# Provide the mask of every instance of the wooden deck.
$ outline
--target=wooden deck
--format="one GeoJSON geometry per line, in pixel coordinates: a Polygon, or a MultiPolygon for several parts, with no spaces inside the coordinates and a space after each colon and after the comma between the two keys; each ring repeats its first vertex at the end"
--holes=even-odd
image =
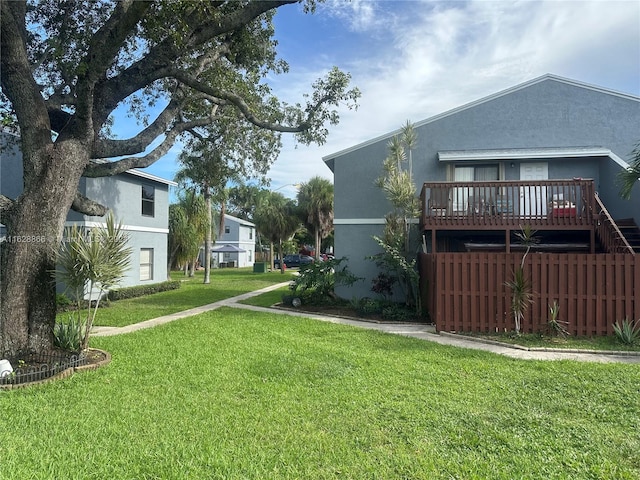
{"type": "MultiPolygon", "coordinates": [[[[486,232],[492,232],[501,237],[499,241],[481,242],[494,244],[490,249],[497,250],[497,244],[503,244],[501,251],[511,252],[511,233],[527,226],[536,231],[582,231],[588,238],[588,252],[595,253],[597,208],[594,183],[591,179],[569,179],[530,182],[524,181],[462,182],[424,182],[421,194],[422,214],[420,219],[422,232],[430,236],[433,254],[438,250],[438,235],[444,232],[486,232]]],[[[555,247],[551,245],[549,251],[568,251],[566,247],[555,247]]],[[[581,241],[576,250],[585,251],[581,241]]],[[[468,240],[464,243],[476,243],[468,240]]]]}

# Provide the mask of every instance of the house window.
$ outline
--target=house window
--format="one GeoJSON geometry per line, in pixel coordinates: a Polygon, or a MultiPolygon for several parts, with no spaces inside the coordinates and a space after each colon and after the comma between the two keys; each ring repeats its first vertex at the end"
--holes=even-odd
{"type": "Polygon", "coordinates": [[[140,250],[140,281],[149,280],[153,280],[153,254],[154,252],[152,248],[144,248],[140,250]]]}
{"type": "Polygon", "coordinates": [[[230,232],[230,228],[229,226],[225,226],[224,232],[225,234],[229,234],[230,232]]]}
{"type": "Polygon", "coordinates": [[[155,188],[149,185],[142,185],[142,215],[154,217],[155,188]]]}
{"type": "Polygon", "coordinates": [[[249,229],[249,238],[250,240],[253,239],[253,229],[249,229]]]}
{"type": "Polygon", "coordinates": [[[499,180],[499,166],[496,164],[493,165],[463,166],[465,167],[457,166],[455,168],[455,172],[454,177],[455,181],[495,181],[499,180]]]}

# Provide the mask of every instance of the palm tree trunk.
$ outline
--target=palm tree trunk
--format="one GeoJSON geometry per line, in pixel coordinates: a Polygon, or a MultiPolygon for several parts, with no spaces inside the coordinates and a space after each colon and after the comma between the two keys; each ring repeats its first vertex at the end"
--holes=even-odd
{"type": "Polygon", "coordinates": [[[321,241],[320,234],[320,230],[316,227],[314,232],[315,236],[315,257],[316,261],[319,261],[320,257],[321,241]]]}
{"type": "Polygon", "coordinates": [[[204,188],[204,196],[206,207],[208,223],[205,236],[204,269],[204,284],[210,284],[211,249],[212,247],[212,208],[211,193],[209,187],[205,183],[204,188]]]}

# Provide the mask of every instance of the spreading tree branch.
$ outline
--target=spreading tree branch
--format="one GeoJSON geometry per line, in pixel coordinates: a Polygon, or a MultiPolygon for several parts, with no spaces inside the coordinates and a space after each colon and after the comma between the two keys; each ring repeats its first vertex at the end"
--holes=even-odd
{"type": "Polygon", "coordinates": [[[12,208],[15,203],[15,201],[10,198],[0,194],[0,217],[10,209],[12,208]]]}
{"type": "MultiPolygon", "coordinates": [[[[294,126],[287,126],[272,122],[267,121],[259,118],[252,112],[250,107],[242,97],[232,92],[221,90],[205,84],[183,71],[174,71],[172,76],[185,85],[193,89],[211,96],[225,100],[236,107],[244,116],[249,122],[259,127],[275,131],[291,133],[298,133],[307,130],[311,125],[309,117],[298,125],[294,126]]],[[[319,105],[316,105],[310,112],[310,116],[316,111],[319,105]]],[[[326,102],[326,99],[321,100],[326,102]]]]}
{"type": "Polygon", "coordinates": [[[177,45],[170,36],[153,46],[146,55],[116,76],[102,81],[96,84],[95,99],[96,118],[105,120],[118,104],[137,91],[144,88],[156,80],[171,77],[170,72],[176,63],[182,56],[216,37],[240,28],[267,11],[286,4],[294,3],[298,0],[279,0],[277,1],[263,1],[251,2],[236,11],[226,14],[215,21],[204,22],[193,20],[196,24],[191,36],[185,45],[177,45]]]}
{"type": "Polygon", "coordinates": [[[71,209],[75,211],[86,215],[95,216],[103,216],[108,212],[108,208],[94,201],[83,195],[77,191],[76,196],[71,205],[71,209]]]}
{"type": "Polygon", "coordinates": [[[126,171],[133,168],[145,168],[151,165],[168,152],[175,142],[176,138],[184,132],[197,127],[204,126],[212,122],[212,118],[209,117],[201,119],[187,122],[177,123],[167,133],[162,143],[148,154],[141,157],[129,157],[114,162],[100,163],[91,163],[84,169],[83,177],[95,177],[112,176],[126,171]]]}

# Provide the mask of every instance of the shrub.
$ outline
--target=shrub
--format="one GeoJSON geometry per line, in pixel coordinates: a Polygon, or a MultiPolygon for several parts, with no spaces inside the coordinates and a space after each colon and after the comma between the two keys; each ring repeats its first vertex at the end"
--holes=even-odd
{"type": "Polygon", "coordinates": [[[398,303],[388,303],[382,310],[382,314],[383,318],[387,320],[398,321],[406,321],[412,318],[413,315],[413,311],[410,311],[405,305],[398,303]]]}
{"type": "Polygon", "coordinates": [[[617,321],[613,326],[614,332],[617,338],[623,343],[628,345],[632,345],[637,343],[640,339],[640,319],[635,321],[630,321],[627,317],[621,323],[617,321]]]}
{"type": "Polygon", "coordinates": [[[66,311],[73,307],[75,305],[72,301],[67,295],[63,294],[57,294],[56,297],[56,303],[57,311],[60,312],[66,311]]]}
{"type": "Polygon", "coordinates": [[[336,285],[351,285],[361,279],[351,273],[346,266],[341,266],[342,263],[346,261],[345,257],[338,259],[333,259],[321,262],[315,262],[301,266],[299,274],[294,281],[292,290],[296,296],[301,297],[304,304],[305,302],[302,297],[307,296],[307,303],[321,303],[334,296],[334,290],[336,285]]]}
{"type": "Polygon", "coordinates": [[[389,299],[393,292],[393,288],[397,281],[397,277],[390,275],[386,273],[382,272],[377,275],[372,281],[372,285],[371,290],[375,293],[382,295],[385,299],[389,299]]]}
{"type": "Polygon", "coordinates": [[[108,292],[107,298],[112,301],[121,300],[139,297],[161,292],[178,289],[181,287],[181,282],[176,280],[146,285],[141,285],[116,289],[108,292]]]}
{"type": "Polygon", "coordinates": [[[379,300],[373,299],[368,297],[364,297],[360,299],[357,309],[359,313],[363,315],[371,315],[378,314],[382,312],[384,306],[384,302],[379,300]]]}

